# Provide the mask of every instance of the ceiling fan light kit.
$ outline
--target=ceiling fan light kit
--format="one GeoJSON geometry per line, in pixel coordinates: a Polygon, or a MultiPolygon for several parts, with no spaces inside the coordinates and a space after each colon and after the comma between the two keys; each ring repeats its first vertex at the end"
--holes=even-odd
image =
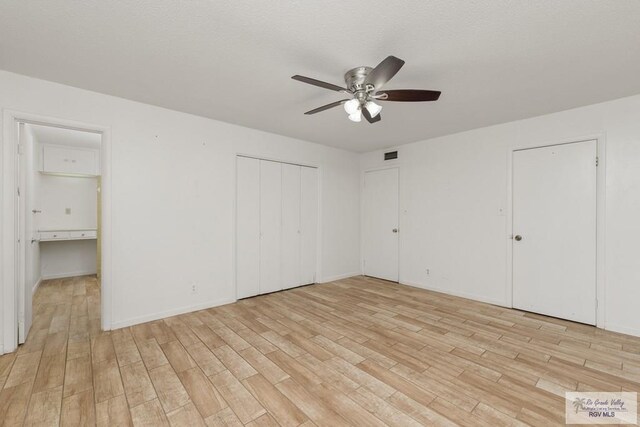
{"type": "Polygon", "coordinates": [[[360,122],[362,117],[362,111],[360,110],[355,111],[357,112],[348,115],[348,117],[351,121],[356,122],[360,122]]]}
{"type": "Polygon", "coordinates": [[[382,108],[383,107],[379,105],[372,101],[367,101],[364,107],[368,110],[369,114],[373,117],[375,117],[381,112],[382,108]]]}
{"type": "Polygon", "coordinates": [[[342,104],[350,120],[356,122],[360,122],[363,115],[369,123],[375,123],[381,120],[381,106],[373,101],[420,102],[437,100],[442,92],[438,91],[406,89],[402,90],[390,90],[384,91],[380,90],[400,69],[404,65],[404,61],[394,56],[389,56],[374,68],[364,66],[351,69],[344,76],[346,88],[304,76],[294,75],[292,79],[327,89],[344,93],[351,96],[351,98],[334,102],[306,112],[305,115],[312,115],[342,104]]]}
{"type": "Polygon", "coordinates": [[[344,108],[348,115],[354,114],[361,108],[360,106],[360,102],[356,99],[352,99],[344,103],[344,108]]]}

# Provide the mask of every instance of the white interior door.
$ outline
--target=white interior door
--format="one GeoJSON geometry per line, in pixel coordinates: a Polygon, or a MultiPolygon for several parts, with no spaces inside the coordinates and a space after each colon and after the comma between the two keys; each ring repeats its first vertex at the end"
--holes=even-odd
{"type": "Polygon", "coordinates": [[[301,285],[300,255],[301,205],[301,167],[296,165],[286,164],[282,164],[282,255],[281,259],[282,263],[282,288],[287,289],[301,285]]]}
{"type": "Polygon", "coordinates": [[[513,154],[513,304],[516,308],[589,324],[596,323],[596,166],[597,144],[595,140],[567,144],[517,151],[513,154]]]}
{"type": "Polygon", "coordinates": [[[300,227],[301,231],[300,252],[300,263],[301,285],[315,283],[316,279],[317,253],[318,211],[318,182],[317,169],[309,167],[301,167],[301,206],[300,227]]]}
{"type": "Polygon", "coordinates": [[[238,156],[237,163],[236,250],[236,270],[237,298],[243,298],[258,295],[260,290],[259,284],[260,280],[260,160],[238,156]]]}
{"type": "Polygon", "coordinates": [[[283,289],[281,278],[281,231],[282,209],[282,164],[277,162],[260,160],[260,231],[261,235],[260,244],[260,294],[277,291],[283,289]]]}
{"type": "Polygon", "coordinates": [[[370,276],[398,282],[398,260],[399,240],[398,217],[399,213],[398,196],[398,168],[391,168],[382,170],[366,172],[364,178],[363,223],[363,236],[364,274],[370,276]]]}
{"type": "Polygon", "coordinates": [[[19,139],[20,149],[16,161],[16,167],[18,179],[18,187],[16,203],[17,208],[16,217],[16,276],[18,292],[18,341],[20,344],[25,342],[31,326],[32,320],[32,295],[33,283],[30,283],[30,275],[27,268],[28,262],[27,256],[31,253],[25,249],[30,245],[30,235],[26,233],[30,230],[31,216],[27,217],[29,189],[27,187],[27,174],[32,172],[27,170],[27,154],[25,151],[31,143],[28,140],[24,123],[19,123],[19,139]]]}

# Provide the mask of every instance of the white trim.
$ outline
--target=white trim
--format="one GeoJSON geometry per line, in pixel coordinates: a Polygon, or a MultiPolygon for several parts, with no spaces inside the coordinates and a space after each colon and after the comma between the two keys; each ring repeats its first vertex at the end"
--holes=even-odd
{"type": "Polygon", "coordinates": [[[147,322],[153,321],[186,313],[202,310],[219,306],[236,302],[237,300],[233,298],[224,298],[226,299],[215,300],[182,307],[142,316],[132,318],[112,323],[112,329],[118,329],[147,322]]]}
{"type": "Polygon", "coordinates": [[[15,249],[14,244],[16,240],[15,213],[16,166],[14,161],[16,153],[17,137],[15,124],[21,122],[98,133],[102,135],[100,152],[101,156],[102,198],[102,238],[101,317],[103,330],[110,330],[113,316],[112,296],[111,223],[111,132],[109,127],[105,126],[11,110],[3,108],[2,121],[2,137],[0,149],[2,160],[1,186],[3,197],[1,201],[0,218],[0,272],[0,284],[3,306],[3,332],[2,337],[3,351],[11,352],[17,348],[17,294],[15,276],[15,249]]]}
{"type": "Polygon", "coordinates": [[[17,294],[15,288],[15,243],[16,239],[15,218],[15,199],[16,177],[15,161],[17,138],[15,123],[11,116],[4,110],[3,115],[3,137],[1,141],[2,165],[2,173],[0,177],[2,181],[0,220],[0,281],[3,307],[2,332],[2,342],[3,352],[16,350],[18,337],[17,330],[17,294]]]}
{"type": "Polygon", "coordinates": [[[605,256],[606,252],[605,248],[606,224],[605,220],[606,206],[606,133],[570,138],[554,141],[521,143],[515,144],[507,150],[507,197],[506,216],[507,274],[505,297],[509,307],[513,307],[513,253],[512,248],[513,226],[513,155],[515,151],[595,140],[597,145],[598,166],[596,170],[596,258],[596,298],[597,302],[596,317],[596,328],[608,329],[605,322],[606,316],[606,275],[605,271],[606,263],[605,256]]]}
{"type": "Polygon", "coordinates": [[[448,289],[425,285],[413,282],[403,281],[399,284],[413,287],[427,290],[453,296],[481,302],[508,308],[512,307],[504,301],[497,299],[488,298],[483,296],[461,292],[456,291],[452,291],[448,289]]]}
{"type": "Polygon", "coordinates": [[[317,281],[317,283],[326,283],[344,279],[353,277],[357,276],[361,276],[361,272],[354,272],[350,273],[342,274],[326,277],[324,277],[317,281]]]}
{"type": "Polygon", "coordinates": [[[98,271],[94,270],[84,270],[62,273],[42,276],[41,280],[49,280],[54,279],[67,278],[81,276],[96,275],[98,271]]]}
{"type": "MultiPolygon", "coordinates": [[[[366,173],[392,169],[397,169],[398,173],[398,187],[397,191],[398,201],[398,228],[399,232],[398,239],[398,283],[402,283],[401,268],[402,240],[403,232],[402,216],[401,214],[402,210],[401,187],[401,165],[397,158],[389,161],[394,163],[365,169],[361,171],[360,200],[360,275],[365,275],[364,244],[364,231],[363,227],[364,222],[363,218],[365,213],[364,208],[365,180],[365,175],[366,173]]],[[[400,151],[397,149],[390,149],[393,151],[400,151]]]]}
{"type": "Polygon", "coordinates": [[[40,285],[43,280],[43,279],[41,276],[36,282],[33,287],[32,290],[32,296],[36,292],[40,285]]]}
{"type": "Polygon", "coordinates": [[[238,181],[237,174],[238,176],[238,155],[235,155],[233,161],[233,181],[232,183],[234,191],[234,196],[232,202],[232,231],[231,253],[232,283],[234,294],[234,298],[238,301],[237,280],[237,215],[238,181]]]}

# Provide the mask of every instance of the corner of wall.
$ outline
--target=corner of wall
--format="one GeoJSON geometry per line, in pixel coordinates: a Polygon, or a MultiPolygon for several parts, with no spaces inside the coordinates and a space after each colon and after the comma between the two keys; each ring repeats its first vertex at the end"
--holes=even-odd
{"type": "Polygon", "coordinates": [[[141,316],[119,321],[112,321],[111,330],[120,329],[126,327],[157,320],[178,315],[202,310],[232,303],[238,301],[234,298],[226,298],[218,300],[210,301],[163,311],[141,316]]]}
{"type": "Polygon", "coordinates": [[[33,286],[32,290],[32,294],[33,296],[39,287],[43,279],[42,277],[39,277],[35,284],[33,286]]]}
{"type": "Polygon", "coordinates": [[[361,275],[361,273],[359,272],[352,272],[350,273],[342,274],[326,277],[321,278],[318,282],[319,283],[327,283],[339,280],[361,275]]]}

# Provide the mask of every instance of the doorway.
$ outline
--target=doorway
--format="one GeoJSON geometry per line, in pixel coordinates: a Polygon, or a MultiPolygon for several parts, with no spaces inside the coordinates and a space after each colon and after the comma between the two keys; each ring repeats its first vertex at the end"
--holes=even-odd
{"type": "MultiPolygon", "coordinates": [[[[97,275],[99,263],[98,238],[101,231],[98,225],[98,202],[102,135],[98,133],[26,122],[18,122],[19,141],[18,172],[19,189],[17,202],[18,208],[16,224],[17,232],[18,338],[18,344],[25,343],[35,318],[36,329],[47,326],[56,329],[37,316],[57,305],[69,305],[69,317],[81,317],[95,329],[100,330],[100,296],[97,275]]],[[[72,319],[55,319],[50,321],[64,322],[72,319]]]]}
{"type": "Polygon", "coordinates": [[[380,170],[368,171],[364,173],[362,229],[363,233],[363,271],[365,275],[395,282],[399,281],[399,168],[389,168],[380,170]]]}
{"type": "Polygon", "coordinates": [[[593,325],[597,324],[598,210],[598,141],[594,139],[563,144],[517,150],[513,152],[512,165],[512,223],[513,229],[512,252],[513,307],[528,311],[593,325]]]}
{"type": "Polygon", "coordinates": [[[100,135],[99,164],[101,179],[101,238],[100,249],[101,273],[99,298],[93,302],[99,315],[92,323],[92,327],[97,330],[110,330],[112,318],[111,261],[111,143],[111,132],[109,127],[72,120],[34,114],[5,109],[2,116],[2,133],[3,137],[0,141],[0,153],[2,157],[2,188],[0,226],[2,253],[0,260],[1,291],[2,295],[1,301],[4,317],[0,354],[12,352],[18,348],[20,330],[27,337],[25,313],[32,306],[25,303],[29,296],[25,282],[27,257],[25,252],[27,244],[31,245],[31,236],[26,236],[26,221],[33,212],[27,211],[26,200],[26,157],[20,130],[23,124],[45,126],[62,129],[88,132],[100,135]]]}

